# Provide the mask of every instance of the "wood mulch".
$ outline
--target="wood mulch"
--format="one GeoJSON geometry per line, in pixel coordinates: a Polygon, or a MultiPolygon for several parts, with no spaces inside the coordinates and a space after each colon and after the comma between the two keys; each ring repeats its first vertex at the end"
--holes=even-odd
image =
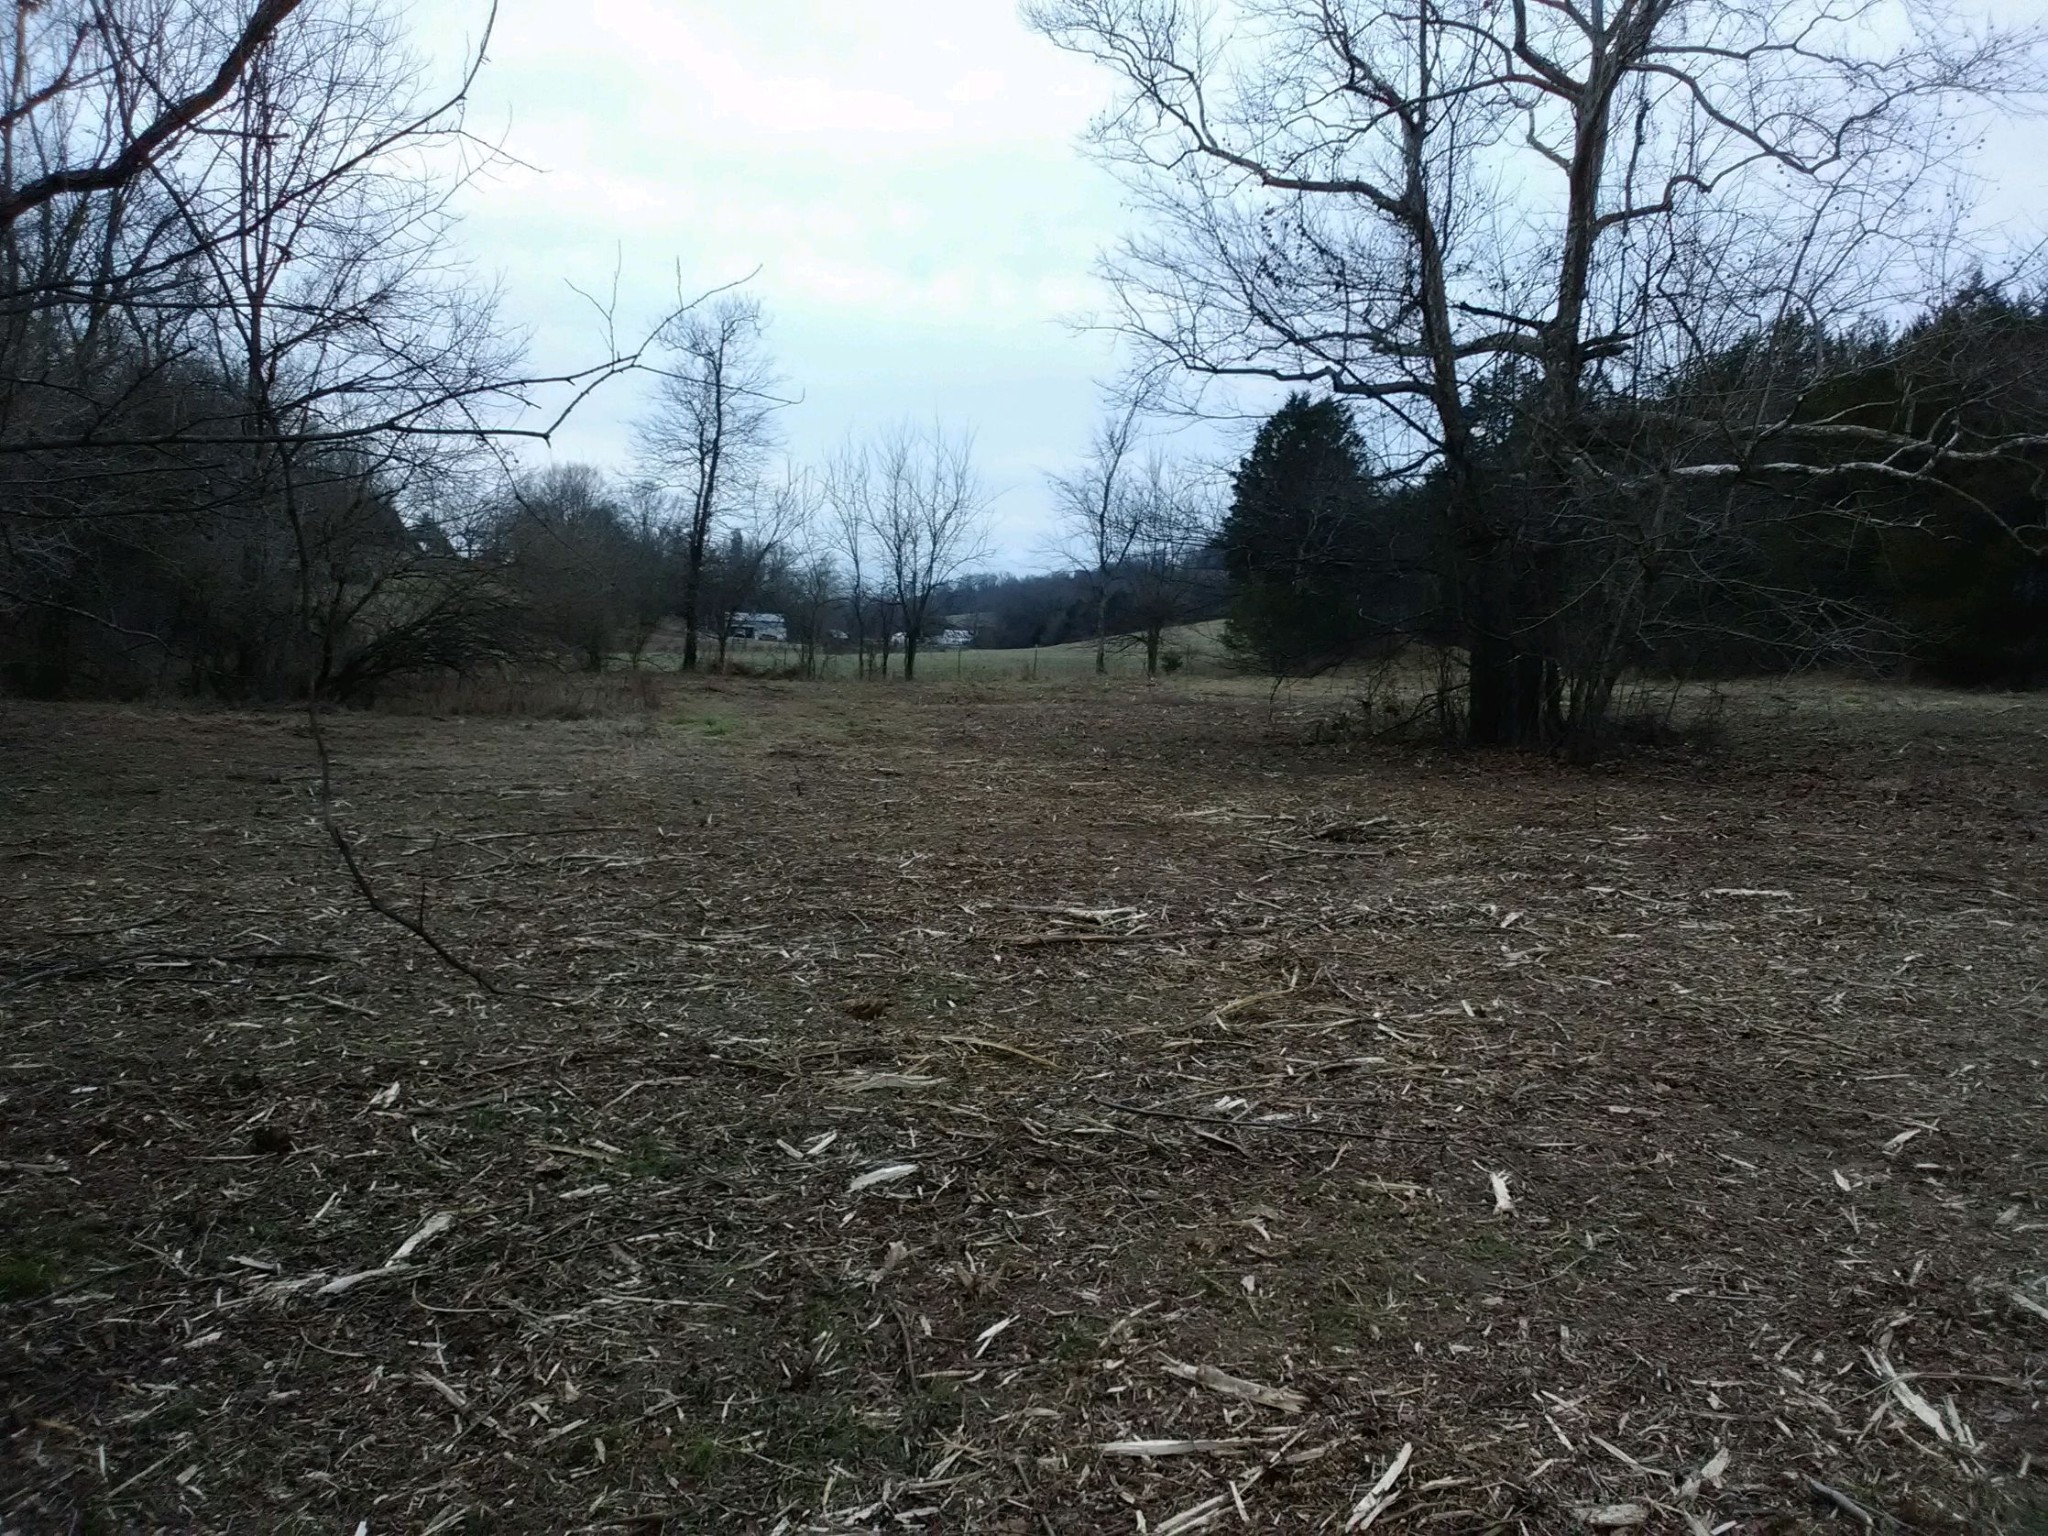
{"type": "Polygon", "coordinates": [[[2047,700],[1754,695],[1714,757],[1664,751],[1593,773],[1310,729],[1312,712],[1233,686],[803,685],[683,684],[653,713],[568,721],[347,715],[332,723],[340,812],[379,888],[493,980],[487,995],[362,906],[322,837],[304,722],[285,715],[0,705],[0,1530],[996,1532],[2038,1531],[2048,1527],[2048,1043],[2047,700]]]}

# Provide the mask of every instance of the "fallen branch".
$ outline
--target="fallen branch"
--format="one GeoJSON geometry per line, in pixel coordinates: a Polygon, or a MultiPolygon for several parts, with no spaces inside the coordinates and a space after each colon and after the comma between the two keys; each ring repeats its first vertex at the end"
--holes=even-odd
{"type": "Polygon", "coordinates": [[[320,772],[314,793],[320,823],[335,848],[355,888],[371,910],[416,937],[445,965],[463,975],[482,991],[495,997],[502,991],[487,975],[449,950],[423,923],[386,901],[371,882],[358,860],[354,844],[337,819],[333,804],[331,759],[319,717],[320,703],[316,689],[309,700],[307,714],[310,735],[315,749],[320,772]]]}
{"type": "Polygon", "coordinates": [[[1806,1481],[1809,1489],[1821,1500],[1860,1524],[1867,1530],[1876,1528],[1876,1517],[1847,1495],[1808,1475],[1806,1481]]]}
{"type": "Polygon", "coordinates": [[[1215,1392],[1283,1412],[1296,1413],[1306,1410],[1309,1400],[1306,1395],[1293,1389],[1272,1387],[1230,1374],[1210,1365],[1194,1365],[1178,1361],[1166,1361],[1161,1368],[1168,1374],[1194,1383],[1215,1392]]]}
{"type": "Polygon", "coordinates": [[[1054,1070],[1059,1070],[1059,1064],[1044,1056],[1002,1042],[979,1036],[948,1036],[935,1037],[937,1043],[970,1046],[1018,1058],[1054,1070]]]}

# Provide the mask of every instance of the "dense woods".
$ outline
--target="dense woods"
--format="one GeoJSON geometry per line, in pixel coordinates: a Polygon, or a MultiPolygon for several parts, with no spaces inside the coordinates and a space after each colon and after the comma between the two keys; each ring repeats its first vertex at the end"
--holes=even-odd
{"type": "Polygon", "coordinates": [[[266,0],[238,27],[206,5],[58,4],[19,7],[10,34],[0,204],[0,680],[30,694],[188,690],[232,698],[359,694],[394,673],[456,665],[518,645],[502,572],[478,557],[474,486],[509,435],[544,435],[570,399],[638,360],[616,346],[586,369],[547,377],[528,374],[486,288],[455,257],[450,201],[493,158],[464,127],[466,84],[482,55],[433,68],[407,51],[398,13],[371,0],[266,0]]]}
{"type": "MultiPolygon", "coordinates": [[[[1945,682],[2034,686],[2048,678],[2048,490],[2036,461],[2048,433],[2048,305],[1976,283],[1900,328],[1837,335],[1790,323],[1712,356],[1645,402],[1615,395],[1604,401],[1585,450],[1589,459],[1623,461],[1671,402],[1688,396],[1785,414],[1790,431],[1809,425],[1839,431],[1841,447],[1784,476],[1758,464],[1753,478],[1688,484],[1683,461],[1672,467],[1664,545],[1644,565],[1635,614],[1609,665],[1691,677],[1780,672],[1821,664],[1877,672],[1910,668],[1945,682]],[[1802,398],[1772,398],[1771,379],[1797,376],[1824,365],[1829,385],[1802,398]],[[1870,437],[1918,445],[1872,461],[1862,447],[1870,437]]],[[[1451,491],[1443,470],[1404,476],[1374,458],[1340,401],[1298,394],[1270,419],[1240,467],[1220,546],[1232,580],[1231,639],[1262,668],[1283,676],[1311,673],[1409,642],[1454,644],[1458,636],[1451,491]]],[[[1494,484],[1518,484],[1530,476],[1528,399],[1513,395],[1488,397],[1482,463],[1494,484]]],[[[1544,557],[1561,598],[1587,590],[1585,540],[1561,540],[1544,557]]],[[[1562,715],[1568,670],[1552,663],[1546,707],[1562,715]]],[[[1560,612],[1546,626],[1568,646],[1575,621],[1560,612]]]]}

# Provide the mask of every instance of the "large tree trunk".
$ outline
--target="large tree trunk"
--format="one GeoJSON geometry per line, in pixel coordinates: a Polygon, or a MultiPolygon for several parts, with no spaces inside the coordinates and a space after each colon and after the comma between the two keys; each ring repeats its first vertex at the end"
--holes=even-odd
{"type": "Polygon", "coordinates": [[[1509,744],[1512,740],[1514,709],[1514,673],[1512,645],[1505,636],[1479,628],[1468,636],[1468,684],[1467,737],[1472,744],[1484,746],[1509,744]]]}
{"type": "Polygon", "coordinates": [[[1529,747],[1545,741],[1546,657],[1528,645],[1526,628],[1520,616],[1528,609],[1521,599],[1527,596],[1506,548],[1497,547],[1479,558],[1478,568],[1470,573],[1465,605],[1468,661],[1467,738],[1475,746],[1529,747]]]}
{"type": "Polygon", "coordinates": [[[1106,577],[1099,582],[1096,604],[1096,635],[1095,670],[1098,675],[1107,675],[1106,652],[1107,618],[1110,596],[1106,577]]]}
{"type": "Polygon", "coordinates": [[[1468,737],[1473,745],[1525,747],[1544,744],[1548,738],[1545,726],[1546,680],[1552,673],[1542,655],[1518,647],[1511,638],[1493,633],[1479,633],[1470,640],[1468,737]]]}

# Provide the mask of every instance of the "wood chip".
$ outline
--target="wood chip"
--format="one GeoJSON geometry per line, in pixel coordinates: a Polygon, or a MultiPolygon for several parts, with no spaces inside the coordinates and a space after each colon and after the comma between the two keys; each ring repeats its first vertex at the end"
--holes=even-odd
{"type": "Polygon", "coordinates": [[[314,1293],[316,1297],[330,1297],[343,1294],[362,1284],[412,1273],[414,1267],[409,1264],[390,1264],[373,1269],[339,1276],[321,1285],[314,1293]]]}
{"type": "Polygon", "coordinates": [[[958,1036],[949,1035],[936,1037],[938,1043],[969,1046],[1014,1057],[1054,1070],[1060,1069],[1058,1063],[1042,1055],[1002,1042],[979,1036],[958,1036]]]}
{"type": "Polygon", "coordinates": [[[1580,1506],[1574,1509],[1575,1516],[1587,1526],[1596,1530],[1628,1529],[1648,1524],[1650,1511],[1647,1506],[1637,1503],[1618,1503],[1598,1506],[1580,1506]]]}
{"type": "Polygon", "coordinates": [[[1152,1536],[1189,1536],[1208,1529],[1224,1516],[1233,1502],[1229,1494],[1219,1494],[1181,1511],[1151,1527],[1152,1536]]]}
{"type": "Polygon", "coordinates": [[[1895,1399],[1916,1419],[1931,1431],[1944,1443],[1954,1443],[1957,1438],[1938,1410],[1920,1393],[1905,1380],[1881,1348],[1876,1351],[1866,1351],[1866,1356],[1875,1372],[1886,1383],[1895,1399]]]}
{"type": "Polygon", "coordinates": [[[1880,1150],[1888,1158],[1895,1157],[1908,1143],[1927,1132],[1929,1128],[1925,1126],[1915,1126],[1897,1134],[1885,1142],[1880,1150]]]}
{"type": "Polygon", "coordinates": [[[1292,1413],[1304,1411],[1308,1405],[1307,1396],[1291,1389],[1271,1387],[1232,1375],[1210,1365],[1194,1365],[1177,1361],[1168,1361],[1161,1367],[1167,1374],[1193,1382],[1210,1390],[1280,1411],[1292,1413]]]}
{"type": "Polygon", "coordinates": [[[1610,1441],[1596,1434],[1589,1434],[1589,1439],[1621,1463],[1640,1473],[1668,1479],[1670,1474],[1658,1468],[1645,1464],[1610,1441]]]}
{"type": "Polygon", "coordinates": [[[1106,1442],[1095,1447],[1103,1455],[1134,1458],[1151,1458],[1213,1453],[1241,1448],[1257,1443],[1243,1438],[1209,1440],[1195,1439],[1134,1439],[1106,1442]]]}
{"type": "Polygon", "coordinates": [[[1010,1315],[989,1326],[976,1336],[973,1358],[979,1359],[994,1340],[1013,1325],[1018,1319],[1017,1315],[1010,1315]]]}
{"type": "Polygon", "coordinates": [[[1718,1486],[1729,1465],[1730,1457],[1728,1450],[1724,1447],[1716,1450],[1713,1456],[1695,1472],[1686,1478],[1678,1491],[1680,1501],[1688,1501],[1696,1497],[1704,1485],[1711,1484],[1718,1486]]]}
{"type": "Polygon", "coordinates": [[[396,1249],[387,1261],[387,1266],[403,1264],[421,1247],[451,1228],[455,1219],[453,1212],[442,1211],[431,1216],[396,1249]]]}
{"type": "Polygon", "coordinates": [[[870,1188],[900,1180],[918,1172],[921,1165],[915,1163],[898,1163],[877,1168],[856,1176],[848,1185],[847,1193],[857,1193],[870,1188]]]}
{"type": "Polygon", "coordinates": [[[1876,1523],[1874,1515],[1847,1495],[1829,1485],[1809,1476],[1806,1480],[1808,1488],[1821,1500],[1867,1529],[1873,1529],[1876,1523]]]}
{"type": "Polygon", "coordinates": [[[937,1086],[945,1082],[945,1078],[925,1075],[890,1072],[849,1072],[834,1080],[833,1086],[840,1091],[854,1093],[890,1090],[919,1090],[937,1086]]]}
{"type": "Polygon", "coordinates": [[[2030,1298],[2018,1290],[2008,1292],[2011,1301],[2018,1307],[2043,1321],[2048,1323],[2048,1307],[2030,1298]]]}
{"type": "Polygon", "coordinates": [[[1413,1442],[1404,1442],[1385,1472],[1357,1502],[1350,1512],[1343,1529],[1347,1532],[1361,1531],[1368,1528],[1399,1499],[1394,1487],[1412,1459],[1413,1442]]]}

